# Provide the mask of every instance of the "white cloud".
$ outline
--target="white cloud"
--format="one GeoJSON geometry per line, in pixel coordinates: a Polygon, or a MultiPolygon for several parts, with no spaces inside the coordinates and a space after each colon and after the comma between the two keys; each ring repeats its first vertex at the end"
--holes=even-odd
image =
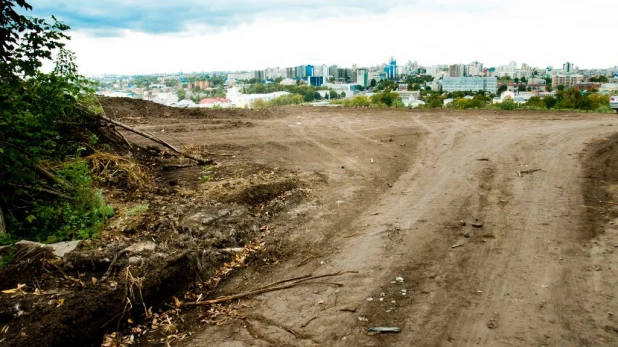
{"type": "Polygon", "coordinates": [[[379,14],[367,13],[324,17],[283,15],[273,12],[259,16],[256,20],[232,28],[215,30],[211,27],[194,23],[185,32],[174,34],[153,34],[125,31],[123,36],[103,38],[89,36],[83,32],[76,32],[69,47],[77,52],[81,74],[115,73],[132,74],[161,72],[260,69],[277,66],[284,67],[302,64],[373,65],[385,62],[393,54],[401,64],[414,59],[425,65],[441,63],[465,63],[475,60],[483,61],[486,66],[505,64],[512,60],[542,66],[552,65],[559,66],[568,60],[582,67],[605,67],[618,65],[617,54],[612,54],[614,45],[610,41],[610,33],[616,30],[610,18],[600,20],[598,13],[618,14],[618,2],[611,0],[591,0],[586,3],[589,13],[570,1],[549,0],[542,3],[529,0],[500,2],[485,0],[458,1],[450,0],[439,0],[428,5],[418,6],[401,5],[379,14]]]}

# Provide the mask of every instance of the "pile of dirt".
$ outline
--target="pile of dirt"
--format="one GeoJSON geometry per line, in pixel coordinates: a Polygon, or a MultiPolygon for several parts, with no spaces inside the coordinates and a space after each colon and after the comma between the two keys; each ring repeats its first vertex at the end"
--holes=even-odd
{"type": "Polygon", "coordinates": [[[198,118],[202,119],[227,118],[269,118],[272,114],[272,109],[257,110],[243,109],[222,109],[200,108],[186,108],[170,107],[146,100],[142,100],[126,98],[101,98],[101,104],[106,115],[116,119],[131,118],[166,118],[185,119],[198,118]]]}

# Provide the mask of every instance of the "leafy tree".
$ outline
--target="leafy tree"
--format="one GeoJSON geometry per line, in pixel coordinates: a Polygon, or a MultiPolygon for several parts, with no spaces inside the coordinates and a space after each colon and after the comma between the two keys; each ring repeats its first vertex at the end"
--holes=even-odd
{"type": "Polygon", "coordinates": [[[279,77],[275,79],[274,82],[276,84],[280,84],[283,79],[282,77],[279,77]]]}
{"type": "Polygon", "coordinates": [[[518,79],[517,77],[513,79],[514,83],[517,84],[519,83],[519,77],[518,79]]]}
{"type": "Polygon", "coordinates": [[[391,107],[395,101],[400,100],[400,96],[396,93],[387,90],[381,93],[377,93],[371,96],[371,103],[374,105],[383,105],[386,107],[391,107]]]}
{"type": "Polygon", "coordinates": [[[441,95],[437,94],[432,94],[426,99],[426,103],[425,107],[430,108],[440,108],[443,106],[443,102],[444,98],[441,95]]]}
{"type": "Polygon", "coordinates": [[[330,91],[329,92],[329,97],[331,100],[339,98],[338,97],[338,95],[336,91],[332,90],[330,91]]]}
{"type": "Polygon", "coordinates": [[[526,77],[525,76],[521,78],[521,82],[525,84],[528,82],[526,77]]]}
{"type": "Polygon", "coordinates": [[[375,88],[377,84],[377,81],[374,79],[373,78],[370,82],[370,86],[373,88],[375,88]]]}
{"type": "Polygon", "coordinates": [[[545,87],[545,89],[547,92],[551,92],[552,91],[552,87],[551,84],[547,84],[545,87]]]}
{"type": "Polygon", "coordinates": [[[3,0],[0,10],[0,120],[0,214],[5,216],[8,234],[0,235],[0,244],[17,237],[46,241],[89,237],[97,233],[111,211],[105,203],[101,194],[93,190],[91,174],[86,164],[79,159],[98,143],[99,135],[97,118],[91,116],[100,110],[95,101],[92,89],[88,88],[87,81],[78,75],[73,53],[64,49],[64,41],[70,38],[64,33],[70,28],[53,17],[51,23],[42,19],[26,17],[17,13],[17,9],[33,10],[25,0],[3,0]],[[51,59],[54,51],[58,51],[53,72],[44,73],[39,70],[43,61],[51,59]],[[55,173],[44,167],[42,163],[55,163],[55,173]],[[62,162],[70,158],[70,163],[62,162]]]}
{"type": "Polygon", "coordinates": [[[547,107],[545,103],[541,98],[537,96],[532,96],[526,103],[526,105],[532,108],[539,109],[544,109],[547,107]]]}
{"type": "Polygon", "coordinates": [[[273,99],[267,102],[266,106],[276,106],[291,105],[295,105],[300,104],[304,102],[303,97],[302,95],[297,94],[295,95],[284,95],[273,99]]]}
{"type": "Polygon", "coordinates": [[[513,110],[517,108],[517,106],[515,102],[510,98],[506,98],[499,106],[502,110],[513,110]]]}
{"type": "Polygon", "coordinates": [[[185,99],[187,94],[186,90],[182,89],[178,89],[177,92],[178,101],[181,101],[185,99]]]}
{"type": "Polygon", "coordinates": [[[345,98],[346,97],[346,93],[344,92],[342,92],[341,95],[342,98],[345,98]]]}
{"type": "Polygon", "coordinates": [[[369,107],[371,104],[370,100],[365,96],[359,95],[351,99],[347,99],[343,101],[342,105],[345,107],[369,107]]]}
{"type": "Polygon", "coordinates": [[[267,103],[262,99],[257,99],[251,103],[251,108],[258,109],[262,109],[267,107],[267,103]]]}
{"type": "Polygon", "coordinates": [[[548,109],[554,108],[557,102],[556,98],[555,98],[552,96],[548,96],[544,98],[543,101],[548,109]]]}
{"type": "Polygon", "coordinates": [[[498,89],[497,94],[500,95],[504,92],[508,90],[508,88],[506,84],[501,85],[498,89]]]}
{"type": "Polygon", "coordinates": [[[210,81],[213,87],[214,86],[222,85],[224,81],[223,80],[221,77],[212,77],[210,80],[210,81]]]}
{"type": "Polygon", "coordinates": [[[166,79],[164,82],[165,86],[169,88],[177,86],[179,83],[179,81],[174,79],[166,79]]]}
{"type": "Polygon", "coordinates": [[[314,100],[320,101],[322,98],[320,93],[316,91],[313,95],[314,96],[314,100]]]}
{"type": "Polygon", "coordinates": [[[526,86],[522,84],[521,83],[518,87],[518,91],[523,92],[521,91],[526,91],[526,86]]]}

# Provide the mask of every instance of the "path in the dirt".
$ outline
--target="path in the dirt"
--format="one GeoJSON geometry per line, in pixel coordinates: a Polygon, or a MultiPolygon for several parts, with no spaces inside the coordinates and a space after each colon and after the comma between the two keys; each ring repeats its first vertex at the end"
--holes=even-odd
{"type": "MultiPolygon", "coordinates": [[[[260,278],[265,283],[306,274],[354,270],[359,272],[331,279],[343,286],[324,284],[303,286],[265,294],[248,301],[242,310],[248,319],[222,327],[209,327],[184,343],[188,346],[317,345],[384,346],[590,346],[618,344],[618,336],[611,328],[612,311],[618,313],[618,305],[607,292],[599,290],[599,273],[593,269],[600,256],[591,246],[591,228],[583,195],[583,154],[588,143],[613,133],[613,127],[600,126],[615,121],[612,116],[495,116],[488,113],[479,115],[401,113],[392,124],[375,120],[367,124],[343,120],[345,116],[304,119],[288,129],[287,137],[307,143],[324,156],[340,157],[340,161],[362,179],[350,183],[349,177],[336,176],[332,167],[323,168],[334,180],[323,197],[335,199],[337,190],[349,195],[366,194],[341,213],[325,214],[297,231],[304,234],[311,228],[327,242],[310,254],[319,254],[323,265],[315,261],[299,268],[300,257],[269,271],[268,277],[260,278]],[[372,190],[370,177],[381,164],[378,158],[373,165],[364,157],[385,155],[389,148],[404,163],[390,189],[372,190]],[[387,147],[377,140],[377,135],[402,130],[419,132],[418,143],[387,147]],[[368,326],[397,326],[402,333],[391,335],[370,335],[365,331],[368,326]],[[354,141],[364,142],[362,161],[355,152],[354,141]],[[351,143],[332,144],[337,136],[351,143]],[[398,275],[404,278],[404,284],[392,283],[398,275]]],[[[234,291],[233,279],[226,290],[234,291]]],[[[288,239],[303,239],[293,233],[288,239]]]]}

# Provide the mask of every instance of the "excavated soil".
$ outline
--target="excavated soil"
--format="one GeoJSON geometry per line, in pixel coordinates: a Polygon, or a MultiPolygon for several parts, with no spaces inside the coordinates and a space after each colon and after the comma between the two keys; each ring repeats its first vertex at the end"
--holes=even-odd
{"type": "Polygon", "coordinates": [[[615,116],[603,114],[428,110],[414,111],[294,107],[268,109],[264,111],[170,109],[153,103],[123,99],[108,99],[103,103],[108,115],[215,161],[211,166],[189,166],[134,134],[123,132],[129,141],[140,145],[132,154],[146,166],[152,185],[138,189],[108,184],[103,189],[118,211],[101,237],[84,243],[60,260],[44,248],[4,249],[15,261],[0,271],[3,294],[0,298],[0,341],[9,346],[86,346],[90,345],[197,346],[609,346],[618,345],[618,305],[616,301],[618,232],[618,139],[615,116]],[[188,308],[183,303],[241,293],[290,278],[354,271],[212,306],[188,308]],[[398,327],[401,333],[381,334],[367,331],[376,327],[398,327]],[[145,150],[157,153],[156,160],[145,161],[145,150]]]}

